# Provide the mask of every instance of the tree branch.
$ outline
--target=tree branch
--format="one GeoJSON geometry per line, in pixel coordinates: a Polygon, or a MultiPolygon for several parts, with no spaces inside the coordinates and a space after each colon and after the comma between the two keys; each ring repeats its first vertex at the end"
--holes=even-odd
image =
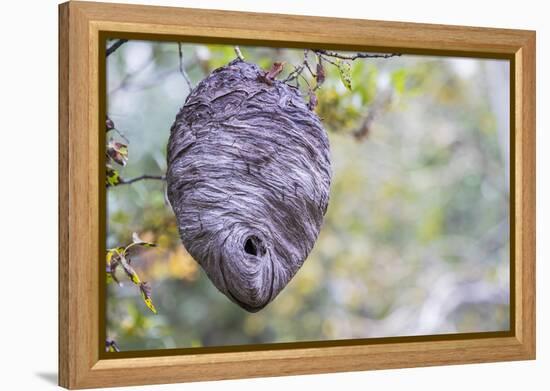
{"type": "Polygon", "coordinates": [[[399,53],[365,53],[345,54],[322,49],[304,49],[304,58],[302,62],[299,66],[294,66],[294,70],[283,80],[284,83],[288,83],[294,80],[296,81],[296,87],[299,87],[299,79],[300,77],[305,81],[308,86],[310,98],[312,92],[314,92],[320,88],[325,79],[325,74],[322,65],[322,61],[325,61],[335,66],[340,68],[339,60],[333,61],[333,59],[340,59],[349,61],[353,61],[360,58],[388,58],[402,55],[399,53]],[[318,58],[317,72],[314,72],[309,63],[308,58],[309,51],[312,51],[318,58]],[[312,78],[316,80],[317,82],[316,86],[312,89],[309,83],[303,73],[305,69],[307,69],[312,78]]]}
{"type": "MultiPolygon", "coordinates": [[[[294,70],[282,81],[285,82],[289,82],[301,76],[305,81],[305,77],[301,75],[305,68],[307,67],[307,68],[312,76],[312,77],[316,77],[314,73],[312,71],[307,60],[308,50],[310,49],[305,49],[304,52],[304,59],[301,65],[299,66],[294,66],[294,70]]],[[[309,87],[309,82],[308,85],[309,87]]]]}
{"type": "Polygon", "coordinates": [[[286,83],[298,78],[301,74],[303,71],[305,67],[306,66],[302,63],[301,65],[297,67],[295,66],[293,71],[282,81],[285,83],[286,83]]]}
{"type": "Polygon", "coordinates": [[[131,184],[138,181],[145,180],[159,180],[163,181],[166,180],[166,176],[162,175],[151,175],[145,174],[134,178],[122,180],[117,184],[113,186],[115,186],[131,184]]]}
{"type": "Polygon", "coordinates": [[[330,57],[346,60],[351,60],[351,61],[355,60],[359,58],[387,58],[401,56],[401,53],[357,53],[352,55],[348,55],[332,51],[325,50],[321,49],[312,49],[315,53],[330,57]]]}
{"type": "Polygon", "coordinates": [[[186,82],[190,92],[193,88],[191,81],[188,75],[185,70],[182,52],[182,46],[180,42],[178,42],[179,63],[179,70],[186,82]]]}
{"type": "Polygon", "coordinates": [[[129,40],[125,39],[119,39],[106,50],[106,57],[107,57],[114,52],[121,46],[129,40]]]}

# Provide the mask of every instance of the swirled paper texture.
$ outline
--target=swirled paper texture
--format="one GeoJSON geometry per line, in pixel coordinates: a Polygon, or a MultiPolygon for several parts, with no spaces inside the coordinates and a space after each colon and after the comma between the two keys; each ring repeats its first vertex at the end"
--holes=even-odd
{"type": "Polygon", "coordinates": [[[255,312],[263,308],[279,294],[301,267],[317,239],[328,204],[331,175],[328,137],[317,115],[309,109],[297,89],[277,80],[266,80],[262,71],[254,64],[236,60],[214,71],[192,90],[172,127],[168,147],[168,196],[177,219],[181,240],[187,250],[202,267],[215,286],[230,299],[248,311],[255,312]]]}

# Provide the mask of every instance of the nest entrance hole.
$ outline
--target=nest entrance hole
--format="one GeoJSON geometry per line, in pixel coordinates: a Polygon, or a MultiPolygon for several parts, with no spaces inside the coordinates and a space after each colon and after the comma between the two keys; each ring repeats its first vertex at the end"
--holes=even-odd
{"type": "Polygon", "coordinates": [[[251,235],[245,240],[244,245],[244,249],[245,253],[255,256],[264,256],[266,252],[266,249],[264,244],[261,239],[254,235],[251,235]]]}

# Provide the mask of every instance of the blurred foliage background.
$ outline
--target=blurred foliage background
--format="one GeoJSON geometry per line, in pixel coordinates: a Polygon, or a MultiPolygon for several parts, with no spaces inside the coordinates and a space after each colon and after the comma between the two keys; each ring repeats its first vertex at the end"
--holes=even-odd
{"type": "MultiPolygon", "coordinates": [[[[110,282],[107,287],[107,338],[115,340],[121,350],[154,349],[417,335],[505,330],[509,329],[509,67],[505,61],[404,55],[387,59],[357,59],[351,63],[351,91],[343,84],[338,67],[325,62],[326,80],[317,93],[317,111],[329,133],[333,168],[331,198],[323,229],[312,253],[294,279],[268,307],[255,314],[247,313],[218,292],[180,243],[175,218],[165,199],[164,181],[146,180],[107,189],[107,249],[129,244],[135,231],[145,241],[157,243],[157,248],[136,248],[131,262],[142,281],[149,281],[157,314],[153,314],[144,303],[135,285],[121,276],[122,287],[110,282]]],[[[108,115],[119,133],[109,132],[107,136],[128,145],[128,163],[118,171],[127,180],[144,174],[161,175],[166,171],[166,145],[172,123],[190,90],[181,71],[177,43],[129,41],[107,58],[108,115]]],[[[236,58],[233,46],[182,44],[182,65],[193,86],[213,70],[236,58]]],[[[269,71],[274,61],[286,61],[281,80],[304,61],[304,50],[291,49],[240,47],[245,59],[269,71]]],[[[297,78],[307,101],[307,81],[297,78]]],[[[315,54],[309,53],[311,62],[315,64],[315,54]]]]}

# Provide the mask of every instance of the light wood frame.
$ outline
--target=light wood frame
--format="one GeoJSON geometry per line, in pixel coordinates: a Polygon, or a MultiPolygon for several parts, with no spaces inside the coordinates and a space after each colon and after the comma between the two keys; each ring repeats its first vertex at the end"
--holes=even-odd
{"type": "Polygon", "coordinates": [[[529,31],[281,15],[82,2],[71,2],[59,5],[59,384],[68,388],[83,388],[301,374],[528,359],[535,359],[535,32],[529,31]],[[162,39],[247,43],[291,47],[315,47],[509,59],[511,66],[511,179],[512,201],[509,208],[513,223],[511,233],[511,331],[503,334],[415,339],[384,339],[382,344],[377,342],[298,346],[222,352],[202,351],[186,354],[106,359],[103,354],[100,326],[102,318],[99,301],[104,273],[100,211],[105,210],[105,200],[101,198],[104,177],[101,111],[100,66],[100,36],[106,33],[130,36],[151,34],[162,39]]]}

